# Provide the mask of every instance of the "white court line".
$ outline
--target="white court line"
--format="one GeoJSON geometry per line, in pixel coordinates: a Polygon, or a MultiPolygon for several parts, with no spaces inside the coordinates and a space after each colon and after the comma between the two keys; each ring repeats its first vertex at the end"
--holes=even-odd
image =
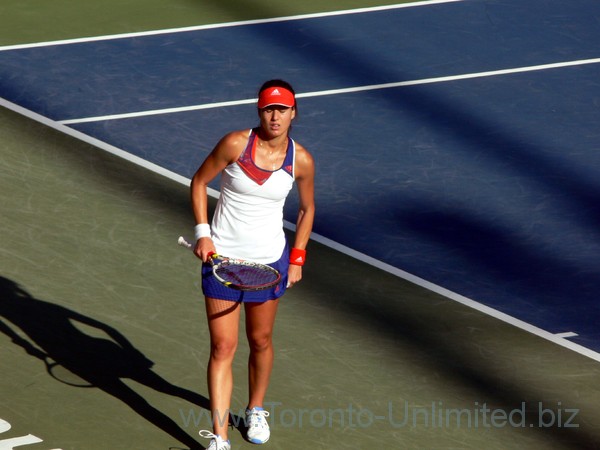
{"type": "MultiPolygon", "coordinates": [[[[577,60],[499,70],[430,78],[364,86],[319,91],[297,94],[296,98],[305,98],[361,92],[410,86],[429,84],[494,76],[506,75],[575,66],[600,63],[600,58],[577,60]]],[[[184,112],[256,103],[257,98],[231,101],[219,102],[163,109],[158,109],[118,114],[72,119],[62,120],[58,122],[65,125],[132,118],[184,112]]]]}
{"type": "MultiPolygon", "coordinates": [[[[600,362],[600,354],[585,347],[567,340],[559,334],[554,334],[456,293],[362,253],[313,232],[311,235],[311,239],[326,246],[407,281],[490,316],[594,360],[600,362]]],[[[190,185],[191,180],[178,174],[83,133],[13,103],[0,97],[0,105],[70,136],[78,139],[147,169],[187,186],[190,185]]],[[[216,190],[209,188],[207,194],[216,199],[220,193],[216,190]]],[[[285,227],[290,230],[295,230],[295,225],[288,221],[284,221],[285,227]]]]}
{"type": "Polygon", "coordinates": [[[166,34],[186,32],[241,26],[299,20],[338,16],[342,15],[357,14],[389,10],[458,2],[466,1],[468,0],[425,0],[416,2],[372,7],[358,8],[354,9],[279,17],[266,19],[261,19],[212,24],[157,30],[92,37],[59,40],[55,41],[13,45],[0,47],[0,51],[6,51],[51,46],[103,41],[166,34]]]}
{"type": "Polygon", "coordinates": [[[565,338],[575,337],[579,336],[578,333],[572,332],[563,332],[561,333],[557,333],[554,335],[558,337],[565,338]]]}

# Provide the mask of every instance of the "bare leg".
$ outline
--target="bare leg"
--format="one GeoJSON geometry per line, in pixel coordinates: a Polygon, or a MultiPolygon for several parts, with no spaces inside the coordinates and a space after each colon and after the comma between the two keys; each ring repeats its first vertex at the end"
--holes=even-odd
{"type": "Polygon", "coordinates": [[[228,301],[206,298],[206,306],[211,342],[211,350],[207,374],[208,386],[213,423],[213,432],[227,440],[229,414],[233,385],[233,379],[232,364],[237,347],[240,311],[240,303],[228,301]]]}
{"type": "Polygon", "coordinates": [[[270,379],[274,358],[274,351],[272,337],[278,304],[278,300],[272,300],[262,303],[245,303],[246,321],[246,332],[250,349],[250,353],[248,365],[249,389],[249,407],[262,407],[270,379]]]}

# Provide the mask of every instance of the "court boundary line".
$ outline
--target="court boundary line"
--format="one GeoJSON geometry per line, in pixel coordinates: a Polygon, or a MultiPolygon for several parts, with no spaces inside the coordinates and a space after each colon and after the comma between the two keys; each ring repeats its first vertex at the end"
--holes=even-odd
{"type": "Polygon", "coordinates": [[[227,22],[184,27],[115,34],[111,35],[94,36],[24,44],[19,44],[4,46],[0,46],[0,51],[5,51],[25,49],[59,45],[66,45],[82,43],[150,36],[165,34],[186,32],[251,25],[328,17],[333,17],[343,15],[357,14],[424,6],[429,6],[441,4],[464,2],[468,0],[423,0],[413,2],[343,10],[285,16],[262,19],[255,19],[251,20],[227,22]]]}
{"type": "MultiPolygon", "coordinates": [[[[452,75],[387,83],[301,93],[296,94],[296,98],[309,98],[332,95],[336,95],[369,91],[412,86],[446,82],[522,73],[600,63],[600,58],[591,58],[588,59],[558,62],[537,65],[470,73],[457,75],[452,75]]],[[[257,98],[245,99],[185,106],[142,111],[72,119],[58,120],[57,122],[66,125],[105,121],[144,117],[148,116],[186,112],[223,107],[236,106],[255,103],[257,98]]]]}
{"type": "MultiPolygon", "coordinates": [[[[570,341],[563,337],[561,333],[554,334],[488,306],[454,292],[360,252],[313,232],[310,236],[312,240],[332,249],[435,293],[515,327],[594,360],[600,363],[600,353],[594,351],[581,345],[570,341]]],[[[191,180],[187,178],[128,152],[34,112],[0,97],[0,106],[4,107],[62,133],[84,142],[179,183],[189,187],[191,180]]],[[[284,227],[291,231],[295,230],[295,225],[284,219],[284,227]]],[[[216,199],[220,193],[216,190],[208,187],[208,194],[216,199]]]]}

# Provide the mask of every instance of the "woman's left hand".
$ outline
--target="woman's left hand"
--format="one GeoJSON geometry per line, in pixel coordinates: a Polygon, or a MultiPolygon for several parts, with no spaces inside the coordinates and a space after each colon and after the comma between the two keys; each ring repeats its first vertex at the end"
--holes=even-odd
{"type": "Polygon", "coordinates": [[[302,267],[297,265],[290,264],[289,266],[288,273],[288,282],[287,287],[289,288],[291,287],[302,279],[302,267]]]}

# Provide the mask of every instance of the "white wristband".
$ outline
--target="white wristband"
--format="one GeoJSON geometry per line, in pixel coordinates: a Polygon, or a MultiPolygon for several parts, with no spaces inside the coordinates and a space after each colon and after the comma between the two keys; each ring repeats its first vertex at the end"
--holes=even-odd
{"type": "Polygon", "coordinates": [[[210,225],[206,223],[201,223],[203,224],[197,224],[194,229],[195,239],[198,240],[205,237],[211,237],[211,232],[210,225]]]}

